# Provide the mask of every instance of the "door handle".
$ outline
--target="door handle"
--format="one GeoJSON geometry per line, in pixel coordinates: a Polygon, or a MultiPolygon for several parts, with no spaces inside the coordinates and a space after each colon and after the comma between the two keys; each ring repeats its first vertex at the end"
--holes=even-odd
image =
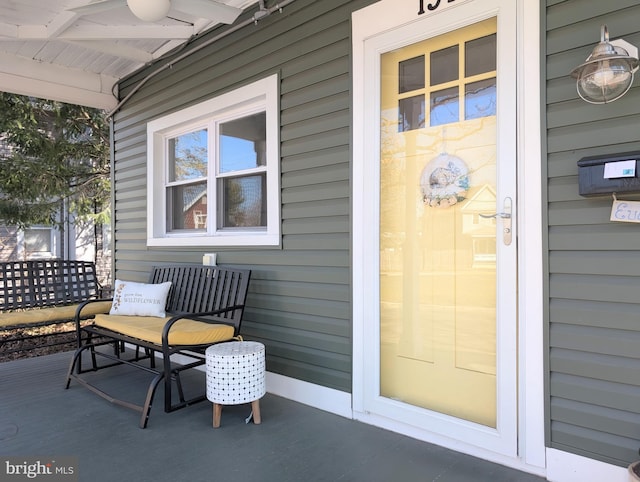
{"type": "Polygon", "coordinates": [[[512,199],[509,197],[505,197],[503,205],[503,212],[501,212],[490,214],[479,214],[480,217],[488,219],[493,218],[500,218],[503,220],[502,225],[503,241],[506,246],[510,245],[512,241],[512,199]]]}

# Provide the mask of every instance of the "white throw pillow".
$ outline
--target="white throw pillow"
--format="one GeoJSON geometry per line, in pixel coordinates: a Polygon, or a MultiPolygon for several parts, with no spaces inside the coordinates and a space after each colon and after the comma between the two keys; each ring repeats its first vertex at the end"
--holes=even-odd
{"type": "Polygon", "coordinates": [[[112,305],[109,314],[116,315],[145,316],[166,317],[165,309],[167,297],[171,286],[171,281],[158,284],[151,284],[127,281],[120,280],[116,279],[114,285],[114,292],[112,305]]]}

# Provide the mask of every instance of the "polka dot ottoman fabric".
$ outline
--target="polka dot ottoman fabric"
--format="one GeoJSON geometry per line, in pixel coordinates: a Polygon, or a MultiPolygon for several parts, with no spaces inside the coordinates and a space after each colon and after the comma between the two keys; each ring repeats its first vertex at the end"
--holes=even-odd
{"type": "Polygon", "coordinates": [[[256,342],[243,341],[217,344],[206,349],[206,368],[207,398],[212,402],[222,405],[233,405],[247,403],[260,399],[266,393],[265,372],[265,348],[263,344],[256,342]]]}

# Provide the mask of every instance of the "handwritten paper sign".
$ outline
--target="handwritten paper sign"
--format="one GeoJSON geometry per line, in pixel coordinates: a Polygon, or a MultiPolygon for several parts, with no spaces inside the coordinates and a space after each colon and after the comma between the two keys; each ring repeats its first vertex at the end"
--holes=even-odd
{"type": "Polygon", "coordinates": [[[610,221],[636,223],[640,223],[640,201],[625,201],[614,199],[611,212],[610,221]]]}

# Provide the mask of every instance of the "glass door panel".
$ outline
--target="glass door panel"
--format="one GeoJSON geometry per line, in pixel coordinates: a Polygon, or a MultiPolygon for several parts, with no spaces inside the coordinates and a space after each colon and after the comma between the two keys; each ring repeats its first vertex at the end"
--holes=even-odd
{"type": "Polygon", "coordinates": [[[497,126],[496,111],[496,19],[492,18],[470,26],[381,55],[380,185],[380,396],[496,428],[496,219],[482,216],[497,212],[496,191],[497,126]]]}

